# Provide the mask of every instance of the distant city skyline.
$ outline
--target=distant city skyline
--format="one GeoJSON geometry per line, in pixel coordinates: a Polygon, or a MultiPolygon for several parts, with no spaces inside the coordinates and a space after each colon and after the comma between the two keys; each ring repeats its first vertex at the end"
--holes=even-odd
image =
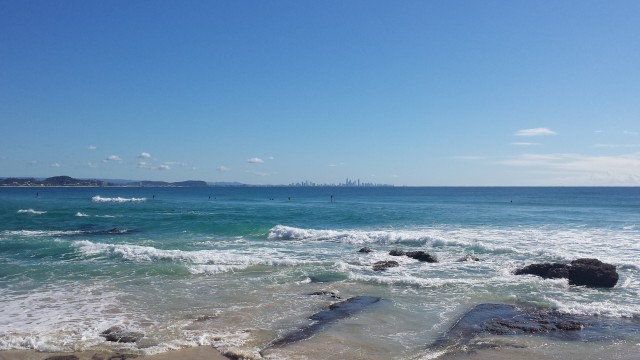
{"type": "Polygon", "coordinates": [[[7,0],[0,3],[0,177],[47,177],[66,175],[77,178],[152,180],[172,182],[191,180],[253,184],[290,184],[306,181],[331,185],[358,178],[364,183],[420,186],[640,186],[640,26],[638,1],[455,1],[245,1],[151,1],[105,2],[69,0],[64,2],[7,0]]]}

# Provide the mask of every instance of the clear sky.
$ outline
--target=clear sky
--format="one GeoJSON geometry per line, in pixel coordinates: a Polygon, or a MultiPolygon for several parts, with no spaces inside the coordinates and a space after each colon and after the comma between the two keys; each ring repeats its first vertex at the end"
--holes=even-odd
{"type": "Polygon", "coordinates": [[[343,182],[345,178],[399,185],[640,185],[640,1],[541,0],[349,1],[247,1],[135,1],[60,1],[0,0],[0,177],[21,176],[46,177],[60,175],[88,178],[179,181],[183,180],[236,181],[252,184],[285,184],[307,180],[323,183],[343,182]]]}

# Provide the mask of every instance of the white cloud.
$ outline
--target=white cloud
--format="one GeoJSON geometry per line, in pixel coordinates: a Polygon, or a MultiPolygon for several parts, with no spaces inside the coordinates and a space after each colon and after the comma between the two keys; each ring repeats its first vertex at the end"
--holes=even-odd
{"type": "Polygon", "coordinates": [[[97,150],[97,147],[93,145],[91,145],[87,147],[88,150],[93,151],[97,150]]]}
{"type": "Polygon", "coordinates": [[[218,167],[217,166],[216,171],[223,173],[221,172],[227,172],[231,170],[227,167],[223,165],[222,165],[218,167]]]}
{"type": "Polygon", "coordinates": [[[247,160],[248,163],[258,164],[260,163],[264,163],[264,161],[263,159],[256,157],[254,157],[247,160]]]}
{"type": "Polygon", "coordinates": [[[547,128],[532,128],[530,129],[525,129],[519,130],[514,134],[517,136],[525,136],[529,137],[534,136],[541,136],[556,135],[556,132],[553,131],[547,128]]]}
{"type": "Polygon", "coordinates": [[[59,168],[62,166],[59,163],[55,162],[53,163],[52,164],[51,162],[50,167],[55,168],[59,168]]]}
{"type": "Polygon", "coordinates": [[[121,159],[119,156],[115,155],[111,155],[106,158],[107,161],[122,161],[122,157],[121,159]]]}
{"type": "Polygon", "coordinates": [[[268,160],[272,160],[276,159],[272,156],[267,157],[268,160]]]}
{"type": "Polygon", "coordinates": [[[150,166],[147,162],[141,161],[139,162],[138,163],[138,168],[150,168],[150,166]]]}
{"type": "Polygon", "coordinates": [[[143,152],[139,154],[138,157],[139,158],[147,159],[151,157],[151,154],[147,152],[143,152]]]}
{"type": "Polygon", "coordinates": [[[158,167],[159,170],[170,170],[171,168],[172,167],[168,164],[163,164],[158,167]]]}
{"type": "Polygon", "coordinates": [[[28,164],[28,165],[33,166],[37,165],[38,163],[38,161],[36,160],[31,160],[33,161],[29,161],[28,164]]]}
{"type": "Polygon", "coordinates": [[[628,135],[636,136],[640,134],[636,131],[625,130],[624,129],[623,134],[628,135]]]}

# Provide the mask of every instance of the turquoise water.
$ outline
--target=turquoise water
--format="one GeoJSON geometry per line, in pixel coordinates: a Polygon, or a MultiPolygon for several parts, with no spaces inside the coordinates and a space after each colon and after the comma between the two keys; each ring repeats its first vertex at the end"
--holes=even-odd
{"type": "MultiPolygon", "coordinates": [[[[330,298],[305,295],[316,290],[333,291],[345,297],[360,295],[380,296],[385,301],[368,311],[334,325],[303,343],[264,354],[268,358],[316,358],[328,349],[345,358],[373,359],[435,357],[427,347],[473,305],[486,302],[529,303],[555,307],[570,313],[629,318],[640,317],[640,188],[370,188],[216,187],[200,188],[0,188],[0,349],[34,349],[46,351],[75,351],[85,349],[120,349],[147,354],[188,346],[212,344],[222,350],[260,359],[259,351],[276,338],[309,322],[305,318],[331,304],[330,298]],[[605,290],[569,287],[564,280],[549,280],[511,275],[514,269],[533,262],[553,261],[567,262],[580,257],[594,257],[617,266],[621,277],[616,288],[605,290]],[[106,343],[99,333],[116,324],[145,334],[144,340],[132,345],[106,343]],[[434,265],[388,255],[389,249],[424,250],[440,259],[434,265]],[[382,272],[372,271],[373,262],[394,259],[402,266],[382,272]],[[478,256],[481,262],[458,262],[466,253],[478,256]],[[356,251],[366,245],[375,252],[363,255],[356,251]]],[[[621,334],[624,345],[639,346],[639,334],[621,334]]]]}

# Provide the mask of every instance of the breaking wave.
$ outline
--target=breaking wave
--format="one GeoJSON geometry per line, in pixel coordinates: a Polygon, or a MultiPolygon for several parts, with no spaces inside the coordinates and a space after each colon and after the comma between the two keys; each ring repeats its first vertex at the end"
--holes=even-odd
{"type": "Polygon", "coordinates": [[[26,213],[28,214],[39,215],[45,214],[48,212],[46,211],[39,211],[32,209],[21,209],[16,212],[20,214],[26,213]]]}
{"type": "Polygon", "coordinates": [[[116,203],[137,202],[143,202],[147,200],[146,198],[129,198],[117,197],[111,198],[107,197],[103,197],[99,195],[97,195],[92,197],[92,201],[95,202],[112,202],[116,203]]]}

